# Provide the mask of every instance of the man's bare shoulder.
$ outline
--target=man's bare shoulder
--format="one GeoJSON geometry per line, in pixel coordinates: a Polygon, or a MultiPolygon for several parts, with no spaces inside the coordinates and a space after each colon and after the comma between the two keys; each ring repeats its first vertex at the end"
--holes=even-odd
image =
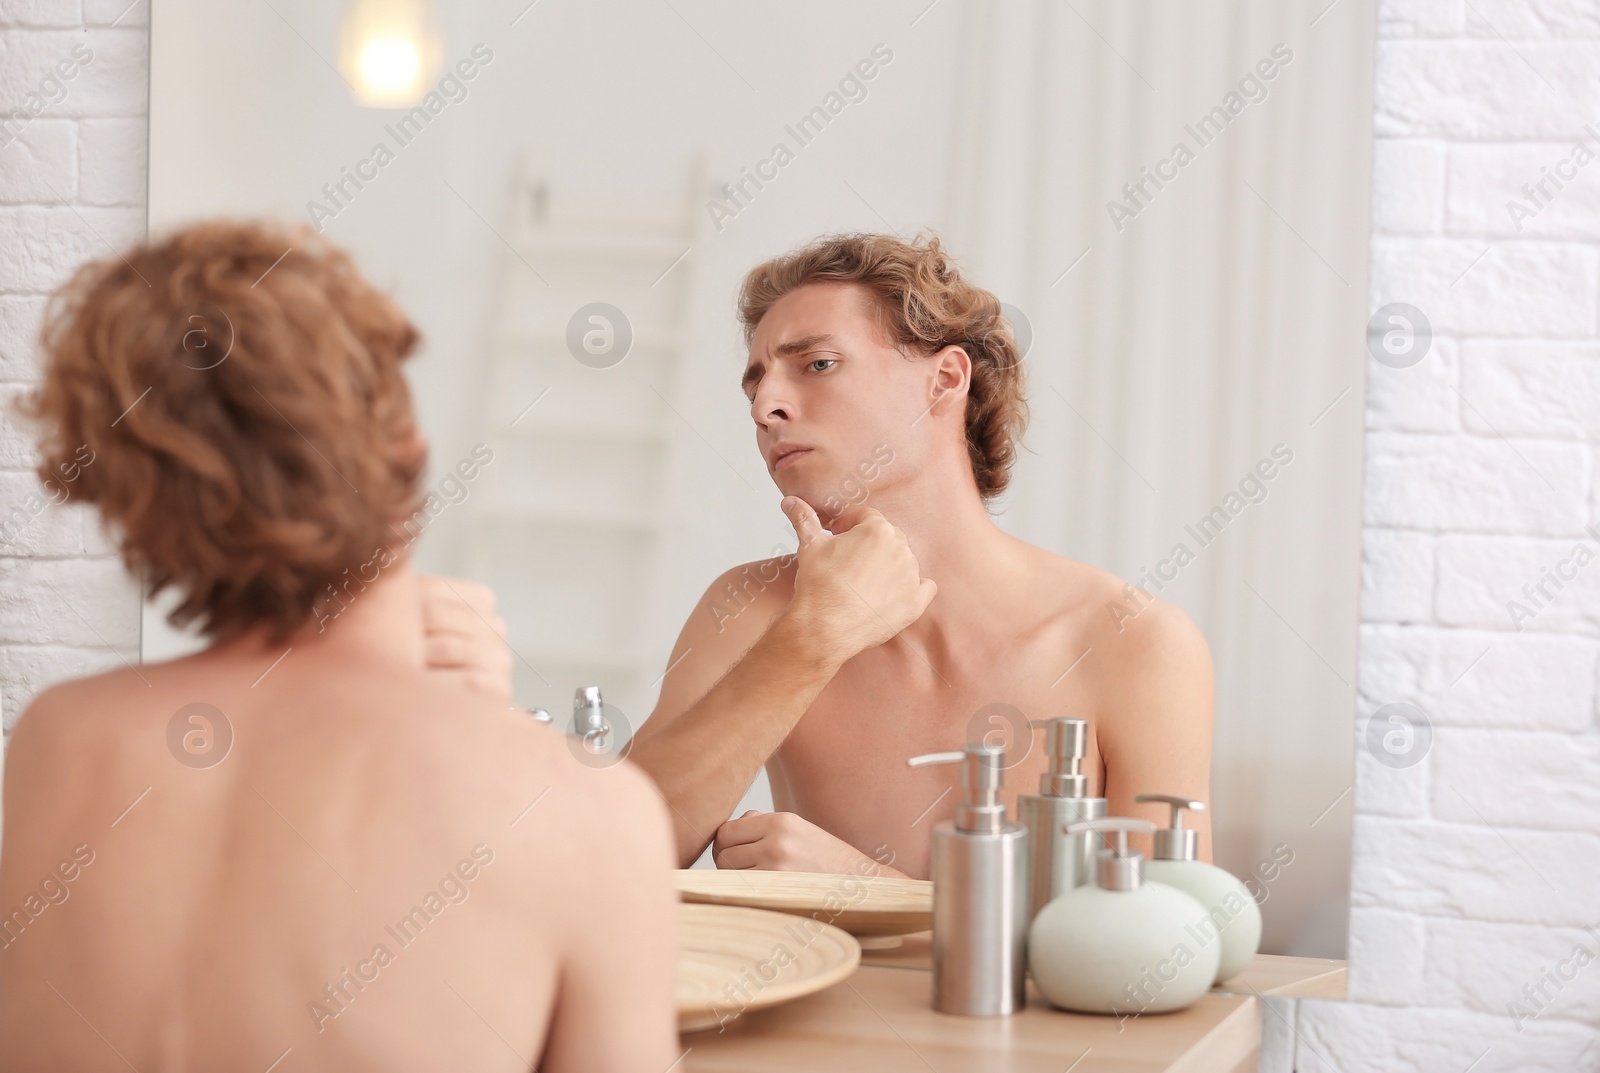
{"type": "Polygon", "coordinates": [[[753,639],[763,633],[773,618],[785,608],[793,595],[797,561],[792,554],[739,564],[725,571],[709,585],[695,613],[718,635],[728,634],[753,639]]]}
{"type": "Polygon", "coordinates": [[[1066,626],[1066,643],[1074,654],[1093,648],[1099,657],[1094,663],[1111,674],[1149,667],[1153,661],[1195,667],[1201,661],[1210,669],[1209,649],[1199,628],[1182,608],[1104,569],[1030,546],[1030,572],[1040,583],[1037,590],[1052,602],[1055,620],[1066,626]]]}

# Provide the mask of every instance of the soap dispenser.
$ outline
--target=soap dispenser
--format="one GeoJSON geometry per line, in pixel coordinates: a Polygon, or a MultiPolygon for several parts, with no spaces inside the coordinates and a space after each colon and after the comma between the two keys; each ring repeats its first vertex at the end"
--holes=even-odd
{"type": "Polygon", "coordinates": [[[610,749],[612,729],[604,713],[604,704],[599,686],[583,686],[574,691],[572,734],[579,738],[584,749],[591,753],[604,754],[610,749]]]}
{"type": "Polygon", "coordinates": [[[936,824],[931,835],[933,1007],[944,1013],[983,1016],[1010,1015],[1025,1006],[1024,976],[1026,947],[1027,829],[1007,820],[1005,806],[998,800],[1003,777],[1004,750],[996,745],[970,744],[962,751],[921,755],[907,761],[911,767],[940,763],[962,764],[962,796],[953,820],[936,824]]]}
{"type": "Polygon", "coordinates": [[[1183,827],[1184,810],[1204,810],[1203,802],[1178,796],[1159,794],[1142,794],[1135,797],[1136,802],[1158,802],[1172,806],[1170,827],[1155,832],[1153,857],[1145,867],[1146,878],[1180,888],[1198,901],[1206,913],[1191,924],[1190,934],[1221,948],[1217,981],[1227,980],[1244,969],[1258,951],[1263,924],[1258,903],[1243,883],[1224,869],[1197,859],[1197,832],[1183,827]]]}
{"type": "Polygon", "coordinates": [[[1219,955],[1218,943],[1197,944],[1186,928],[1205,912],[1191,895],[1159,882],[1144,882],[1142,855],[1129,852],[1125,839],[1130,832],[1153,833],[1155,825],[1143,819],[1114,817],[1068,824],[1067,834],[1089,832],[1115,835],[1115,848],[1097,853],[1094,881],[1061,894],[1044,907],[1032,923],[1028,943],[1029,964],[1036,987],[1058,1008],[1091,1013],[1155,1013],[1185,1008],[1203,995],[1215,981],[1219,955]]]}
{"type": "Polygon", "coordinates": [[[1018,796],[1019,819],[1028,830],[1029,882],[1028,919],[1030,923],[1043,906],[1059,894],[1089,881],[1094,848],[1091,833],[1068,836],[1063,831],[1065,824],[1104,817],[1108,809],[1105,797],[1088,797],[1088,779],[1081,769],[1087,746],[1087,722],[1080,719],[1058,718],[1033,722],[1029,725],[1045,727],[1049,770],[1040,776],[1039,793],[1018,796]]]}

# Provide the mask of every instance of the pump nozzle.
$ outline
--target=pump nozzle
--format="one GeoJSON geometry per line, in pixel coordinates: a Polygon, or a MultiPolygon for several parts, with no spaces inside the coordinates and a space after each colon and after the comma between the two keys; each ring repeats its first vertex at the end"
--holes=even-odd
{"type": "Polygon", "coordinates": [[[1080,769],[1086,753],[1088,723],[1084,719],[1054,718],[1047,720],[1030,720],[1030,726],[1047,728],[1046,745],[1050,766],[1049,771],[1041,774],[1039,794],[1047,796],[1080,798],[1087,796],[1087,778],[1080,769]]]}
{"type": "Polygon", "coordinates": [[[999,746],[977,743],[966,746],[965,750],[925,754],[908,759],[907,766],[912,767],[950,763],[962,763],[963,798],[956,811],[955,826],[963,832],[997,833],[1003,829],[1005,822],[1005,810],[998,797],[1003,778],[1004,750],[999,746]]]}
{"type": "Polygon", "coordinates": [[[1127,849],[1127,833],[1150,833],[1156,831],[1156,825],[1150,821],[1129,817],[1108,817],[1063,825],[1063,829],[1069,836],[1087,832],[1115,835],[1115,849],[1101,849],[1097,856],[1099,885],[1106,890],[1133,890],[1141,886],[1143,881],[1143,856],[1127,849]]]}
{"type": "Polygon", "coordinates": [[[1169,827],[1157,831],[1154,837],[1153,860],[1196,860],[1198,832],[1183,827],[1183,810],[1201,811],[1207,808],[1202,801],[1179,796],[1160,794],[1141,794],[1136,796],[1135,801],[1140,803],[1151,802],[1168,804],[1172,809],[1169,827]]]}

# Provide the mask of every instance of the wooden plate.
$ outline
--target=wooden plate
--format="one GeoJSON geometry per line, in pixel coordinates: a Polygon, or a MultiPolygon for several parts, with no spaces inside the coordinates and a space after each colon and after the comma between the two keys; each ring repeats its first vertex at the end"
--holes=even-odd
{"type": "Polygon", "coordinates": [[[706,904],[748,906],[802,916],[843,929],[856,937],[898,936],[924,931],[932,927],[932,882],[897,877],[743,869],[736,870],[684,869],[677,871],[677,887],[682,901],[706,904]]]}
{"type": "Polygon", "coordinates": [[[744,1012],[774,1006],[824,989],[849,976],[860,964],[861,947],[853,937],[839,928],[781,913],[744,907],[679,903],[679,970],[677,998],[680,1031],[689,1032],[730,1024],[744,1012]]]}

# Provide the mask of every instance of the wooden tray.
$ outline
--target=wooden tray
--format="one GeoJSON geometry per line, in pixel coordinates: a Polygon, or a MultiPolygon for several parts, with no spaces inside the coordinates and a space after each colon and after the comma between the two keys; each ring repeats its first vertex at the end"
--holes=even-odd
{"type": "Polygon", "coordinates": [[[836,927],[775,912],[744,907],[682,903],[679,907],[679,971],[677,997],[680,1032],[690,1032],[733,1024],[744,1012],[773,1006],[825,989],[849,976],[860,964],[861,947],[853,937],[836,927]]]}
{"type": "Polygon", "coordinates": [[[682,901],[705,904],[747,906],[807,917],[834,926],[858,937],[898,936],[924,931],[932,927],[932,882],[894,877],[745,869],[734,870],[684,869],[677,871],[677,887],[682,901]]]}

